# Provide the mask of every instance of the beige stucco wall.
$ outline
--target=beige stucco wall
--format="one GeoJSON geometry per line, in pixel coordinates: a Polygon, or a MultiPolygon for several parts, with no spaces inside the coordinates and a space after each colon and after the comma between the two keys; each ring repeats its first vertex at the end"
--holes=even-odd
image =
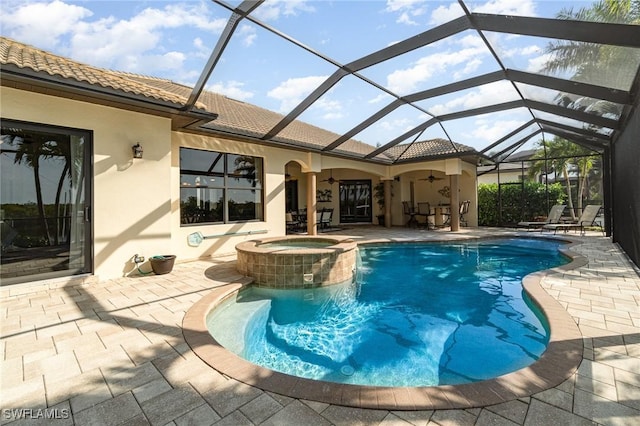
{"type": "Polygon", "coordinates": [[[170,200],[172,187],[170,170],[171,138],[170,121],[166,119],[72,100],[1,87],[1,113],[3,118],[88,130],[93,132],[93,171],[94,175],[93,194],[94,273],[101,278],[109,278],[121,276],[132,270],[131,257],[137,253],[147,256],[172,253],[170,200]],[[144,159],[133,160],[131,147],[137,141],[144,147],[144,159]]]}
{"type": "Polygon", "coordinates": [[[250,143],[180,132],[173,132],[172,145],[173,160],[171,164],[171,209],[172,213],[171,226],[174,231],[172,237],[172,245],[178,258],[184,260],[235,252],[235,245],[239,242],[252,239],[285,234],[285,211],[284,174],[285,164],[293,158],[303,161],[307,159],[306,153],[287,150],[250,143]],[[263,157],[265,178],[263,187],[265,208],[264,221],[209,225],[193,225],[181,226],[180,222],[179,147],[187,147],[263,157]],[[233,233],[242,233],[267,230],[267,234],[251,235],[223,236],[205,239],[198,247],[192,247],[187,244],[188,235],[195,232],[200,232],[205,236],[210,236],[233,233]]]}

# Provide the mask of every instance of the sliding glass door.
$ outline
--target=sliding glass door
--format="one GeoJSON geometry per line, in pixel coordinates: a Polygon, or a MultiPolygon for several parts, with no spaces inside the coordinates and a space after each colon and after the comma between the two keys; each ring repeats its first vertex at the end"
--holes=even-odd
{"type": "Polygon", "coordinates": [[[340,202],[340,223],[360,223],[372,221],[372,201],[371,180],[340,180],[339,186],[340,202]]]}
{"type": "Polygon", "coordinates": [[[90,178],[91,174],[91,133],[87,131],[53,127],[7,120],[2,120],[0,150],[1,154],[0,173],[1,180],[0,203],[0,220],[2,244],[0,282],[2,286],[16,283],[92,272],[91,251],[90,178]]]}

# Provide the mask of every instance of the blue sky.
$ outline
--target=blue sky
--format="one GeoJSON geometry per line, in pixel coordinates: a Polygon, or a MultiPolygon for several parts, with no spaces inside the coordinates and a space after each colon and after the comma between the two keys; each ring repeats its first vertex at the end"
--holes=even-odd
{"type": "MultiPolygon", "coordinates": [[[[189,85],[195,84],[230,15],[228,10],[208,0],[168,1],[25,1],[1,0],[1,35],[95,66],[164,78],[189,85]]],[[[463,11],[457,1],[379,0],[339,1],[268,1],[254,13],[257,18],[300,42],[310,50],[344,64],[462,15],[463,11]]],[[[250,103],[285,114],[337,69],[335,65],[301,47],[292,45],[259,26],[243,20],[206,85],[208,89],[250,103]]],[[[362,76],[384,87],[403,95],[497,70],[499,66],[475,32],[467,31],[362,71],[362,76]]],[[[390,96],[355,77],[345,78],[302,115],[301,120],[338,133],[345,132],[392,100],[390,96]]],[[[420,139],[450,136],[453,140],[481,149],[532,118],[526,110],[513,110],[445,123],[446,135],[439,125],[430,127],[420,139]]],[[[500,101],[516,100],[518,95],[510,84],[495,83],[471,90],[421,102],[420,107],[434,114],[444,114],[500,101]]],[[[487,34],[492,46],[501,54],[506,67],[536,72],[546,58],[544,50],[549,40],[493,34],[487,34]]],[[[490,0],[464,2],[472,12],[553,17],[563,8],[590,6],[591,1],[490,0]]],[[[403,106],[355,138],[374,145],[384,143],[429,118],[423,111],[403,106]]],[[[553,93],[538,92],[540,100],[547,100],[553,93]]]]}

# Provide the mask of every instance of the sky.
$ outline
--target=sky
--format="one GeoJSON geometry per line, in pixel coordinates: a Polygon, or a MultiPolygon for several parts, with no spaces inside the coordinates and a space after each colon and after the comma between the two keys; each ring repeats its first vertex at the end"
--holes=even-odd
{"type": "MultiPolygon", "coordinates": [[[[242,20],[206,85],[206,89],[283,114],[287,113],[340,66],[463,15],[463,10],[457,1],[383,0],[322,1],[292,0],[268,0],[253,13],[263,23],[298,41],[297,46],[247,20],[242,20]]],[[[192,86],[198,79],[232,12],[211,0],[161,1],[62,1],[1,0],[0,5],[0,31],[2,35],[93,66],[164,78],[192,86]]],[[[394,99],[370,82],[401,95],[405,95],[498,70],[499,65],[475,31],[464,31],[459,34],[361,71],[360,77],[346,76],[298,118],[341,135],[394,99]]],[[[354,138],[375,146],[392,140],[430,117],[502,101],[516,100],[520,97],[510,83],[500,82],[445,96],[418,102],[420,109],[407,106],[399,108],[354,138]]],[[[431,126],[419,139],[447,137],[480,150],[532,118],[527,110],[512,110],[446,122],[443,127],[431,126]]],[[[500,34],[486,34],[489,41],[509,68],[537,72],[548,57],[544,49],[550,40],[500,34]]],[[[563,8],[589,7],[592,1],[512,0],[468,1],[464,3],[473,12],[546,17],[554,17],[563,8]]],[[[522,86],[527,93],[549,102],[555,94],[522,86]]],[[[228,2],[232,7],[241,3],[236,0],[228,2]]]]}

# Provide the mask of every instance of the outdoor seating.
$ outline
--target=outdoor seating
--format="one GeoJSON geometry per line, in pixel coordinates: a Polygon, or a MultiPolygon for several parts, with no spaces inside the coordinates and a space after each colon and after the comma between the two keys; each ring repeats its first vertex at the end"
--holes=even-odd
{"type": "MultiPolygon", "coordinates": [[[[468,226],[468,223],[466,219],[466,215],[469,210],[470,200],[465,200],[459,204],[459,223],[465,226],[468,226]]],[[[451,219],[451,214],[450,209],[442,213],[446,218],[444,225],[450,225],[451,219]]]]}
{"type": "Polygon", "coordinates": [[[333,212],[333,208],[323,208],[319,213],[317,217],[317,224],[321,231],[322,230],[329,228],[331,224],[333,212]]]}
{"type": "Polygon", "coordinates": [[[528,230],[533,228],[535,229],[540,228],[540,231],[546,225],[555,224],[559,224],[564,210],[567,205],[554,205],[551,209],[547,218],[545,221],[522,221],[517,224],[518,227],[526,227],[528,230]]]}
{"type": "Polygon", "coordinates": [[[580,233],[584,235],[585,227],[590,226],[598,226],[604,234],[604,230],[600,224],[595,224],[596,219],[602,207],[598,205],[587,205],[578,219],[576,223],[562,223],[546,224],[541,228],[544,230],[554,230],[554,234],[560,229],[566,232],[570,229],[580,229],[580,233]]]}
{"type": "Polygon", "coordinates": [[[403,207],[403,212],[405,216],[409,216],[409,218],[405,225],[408,227],[417,227],[418,223],[416,217],[417,212],[415,210],[411,203],[407,201],[402,201],[403,207]]]}
{"type": "MultiPolygon", "coordinates": [[[[418,210],[416,214],[416,216],[420,216],[420,217],[424,216],[424,224],[423,224],[428,230],[430,226],[429,216],[430,217],[435,217],[435,211],[433,214],[431,211],[430,203],[428,202],[418,202],[418,210]]],[[[419,222],[418,220],[418,224],[422,224],[419,222]]]]}
{"type": "Polygon", "coordinates": [[[461,203],[459,212],[459,216],[460,224],[466,227],[468,224],[466,217],[469,211],[470,201],[470,200],[466,200],[461,203]]]}
{"type": "Polygon", "coordinates": [[[299,230],[301,226],[301,222],[290,212],[289,212],[285,214],[286,220],[286,229],[287,233],[300,231],[299,230]]]}

